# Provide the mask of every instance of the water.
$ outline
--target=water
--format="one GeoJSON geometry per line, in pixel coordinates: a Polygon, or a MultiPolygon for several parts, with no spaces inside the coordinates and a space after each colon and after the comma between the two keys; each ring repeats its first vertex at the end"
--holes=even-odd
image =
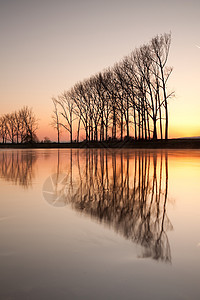
{"type": "Polygon", "coordinates": [[[200,299],[200,287],[199,283],[200,273],[200,151],[196,150],[148,150],[70,149],[63,150],[51,149],[47,150],[0,150],[0,239],[0,299],[146,299],[200,299]]]}

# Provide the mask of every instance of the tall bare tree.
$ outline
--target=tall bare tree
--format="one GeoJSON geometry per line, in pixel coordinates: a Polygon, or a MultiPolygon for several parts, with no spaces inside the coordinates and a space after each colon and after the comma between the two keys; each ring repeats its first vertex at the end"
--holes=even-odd
{"type": "Polygon", "coordinates": [[[168,99],[174,94],[168,92],[167,87],[168,80],[173,69],[166,66],[171,42],[171,34],[163,34],[155,37],[148,43],[134,50],[119,63],[81,82],[76,83],[70,91],[62,93],[56,100],[60,107],[59,112],[64,119],[58,122],[70,133],[72,142],[72,127],[73,115],[75,115],[78,123],[77,134],[77,138],[78,142],[81,129],[85,131],[85,137],[86,141],[101,140],[99,141],[108,140],[110,135],[114,139],[120,137],[122,141],[123,138],[131,136],[135,139],[168,139],[168,99]]]}
{"type": "Polygon", "coordinates": [[[52,100],[54,107],[52,118],[52,120],[51,125],[56,129],[57,133],[57,142],[60,143],[60,142],[61,126],[59,118],[58,104],[57,99],[53,97],[52,100]]]}
{"type": "MultiPolygon", "coordinates": [[[[75,102],[71,99],[70,94],[69,92],[63,92],[57,99],[53,100],[56,101],[57,105],[61,106],[60,107],[60,111],[59,112],[61,117],[59,120],[59,121],[58,125],[64,128],[65,130],[69,132],[70,136],[70,141],[72,144],[73,138],[73,130],[74,112],[75,102]]],[[[59,128],[60,131],[60,127],[59,128]]],[[[57,113],[58,115],[58,112],[57,113]]]]}

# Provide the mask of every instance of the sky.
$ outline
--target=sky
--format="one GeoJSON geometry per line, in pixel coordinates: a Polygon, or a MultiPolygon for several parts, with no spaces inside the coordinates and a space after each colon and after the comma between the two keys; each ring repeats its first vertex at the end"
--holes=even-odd
{"type": "Polygon", "coordinates": [[[168,61],[168,65],[173,67],[173,72],[170,78],[168,86],[168,91],[175,91],[175,97],[169,101],[169,137],[200,136],[200,47],[200,17],[200,0],[170,0],[166,1],[158,0],[142,0],[138,1],[132,0],[106,0],[96,1],[84,0],[0,0],[0,111],[0,115],[9,112],[19,109],[25,105],[32,107],[39,121],[38,137],[42,139],[46,136],[56,141],[56,133],[50,125],[53,108],[51,98],[71,88],[75,83],[83,80],[110,66],[119,61],[137,47],[142,45],[158,34],[172,32],[172,42],[168,61]]]}

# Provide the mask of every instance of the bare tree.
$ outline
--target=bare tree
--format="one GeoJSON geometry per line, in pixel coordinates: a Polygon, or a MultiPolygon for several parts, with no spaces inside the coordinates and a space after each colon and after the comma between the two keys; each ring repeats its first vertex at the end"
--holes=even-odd
{"type": "Polygon", "coordinates": [[[57,142],[60,143],[60,138],[61,130],[60,126],[61,128],[59,117],[58,104],[57,99],[53,97],[52,100],[54,107],[52,118],[52,122],[51,125],[54,126],[52,127],[56,129],[57,133],[57,142]]]}
{"type": "Polygon", "coordinates": [[[172,71],[172,68],[170,68],[166,67],[167,60],[168,58],[171,41],[171,33],[166,35],[166,33],[162,35],[157,35],[156,37],[151,40],[151,45],[152,53],[151,57],[152,61],[156,64],[159,70],[159,71],[156,75],[159,81],[161,82],[159,86],[160,86],[163,92],[163,103],[165,110],[165,140],[169,139],[168,138],[168,98],[172,96],[173,93],[169,94],[168,96],[166,87],[167,83],[167,82],[172,71]]]}
{"type": "Polygon", "coordinates": [[[168,100],[174,93],[167,93],[167,83],[172,70],[166,66],[171,40],[171,34],[165,34],[154,37],[149,43],[134,50],[130,55],[125,57],[120,63],[115,64],[113,68],[109,68],[83,81],[78,83],[69,91],[64,93],[56,99],[61,109],[59,112],[65,121],[59,121],[62,126],[70,132],[72,142],[72,129],[73,113],[78,121],[77,132],[77,141],[79,141],[80,130],[85,130],[85,139],[88,141],[99,140],[101,141],[109,139],[109,134],[115,139],[120,136],[121,140],[132,135],[136,139],[152,139],[164,138],[164,127],[165,129],[165,139],[168,140],[168,100]]]}
{"type": "MultiPolygon", "coordinates": [[[[58,123],[59,129],[59,134],[60,132],[60,126],[62,127],[69,132],[70,136],[70,141],[72,144],[73,138],[73,123],[74,119],[73,117],[74,107],[75,105],[73,100],[71,99],[70,94],[69,92],[63,92],[56,100],[54,97],[54,101],[56,101],[56,104],[59,105],[60,109],[59,113],[60,113],[61,118],[60,118],[58,123]]],[[[57,110],[57,114],[58,116],[58,112],[57,110]]]]}
{"type": "Polygon", "coordinates": [[[38,126],[38,122],[31,108],[29,108],[26,106],[20,110],[20,115],[22,126],[22,136],[21,134],[22,139],[21,142],[33,142],[37,141],[36,130],[37,132],[38,126]]]}
{"type": "Polygon", "coordinates": [[[16,111],[13,113],[3,115],[0,119],[0,135],[3,143],[6,143],[8,141],[12,143],[17,143],[22,142],[20,143],[38,141],[36,134],[36,132],[38,128],[38,122],[32,110],[26,106],[18,111],[16,111]]]}

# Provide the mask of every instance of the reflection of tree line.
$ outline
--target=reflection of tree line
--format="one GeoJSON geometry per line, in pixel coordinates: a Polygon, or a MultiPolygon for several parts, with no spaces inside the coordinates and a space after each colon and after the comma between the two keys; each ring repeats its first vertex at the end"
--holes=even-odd
{"type": "Polygon", "coordinates": [[[162,154],[153,153],[142,151],[134,151],[134,157],[128,152],[114,152],[110,153],[105,150],[88,150],[84,151],[84,160],[83,153],[78,150],[76,154],[76,160],[73,152],[66,182],[67,192],[66,201],[69,201],[76,210],[83,212],[100,221],[107,224],[127,238],[143,246],[144,252],[142,257],[151,257],[157,260],[171,261],[171,256],[170,247],[166,231],[173,228],[166,214],[166,210],[168,191],[168,157],[166,153],[162,154]]]}
{"type": "Polygon", "coordinates": [[[22,186],[27,188],[28,187],[32,185],[32,180],[34,176],[34,170],[33,166],[37,159],[37,156],[32,153],[25,151],[2,151],[4,152],[0,152],[0,177],[4,178],[7,181],[11,181],[22,186]]]}
{"type": "MultiPolygon", "coordinates": [[[[57,175],[61,174],[63,169],[63,163],[67,161],[68,165],[63,188],[58,192],[64,195],[61,201],[69,202],[75,209],[101,222],[110,226],[125,237],[143,246],[143,257],[151,257],[155,259],[170,262],[171,258],[170,246],[166,232],[173,228],[167,216],[168,178],[168,157],[167,153],[159,153],[139,150],[133,151],[125,150],[119,150],[110,152],[105,149],[96,150],[92,149],[82,150],[71,150],[67,159],[66,156],[62,156],[62,151],[58,150],[57,175]]],[[[34,175],[34,165],[37,159],[35,152],[23,151],[2,151],[0,154],[0,176],[6,180],[27,187],[31,186],[34,175]]]]}

